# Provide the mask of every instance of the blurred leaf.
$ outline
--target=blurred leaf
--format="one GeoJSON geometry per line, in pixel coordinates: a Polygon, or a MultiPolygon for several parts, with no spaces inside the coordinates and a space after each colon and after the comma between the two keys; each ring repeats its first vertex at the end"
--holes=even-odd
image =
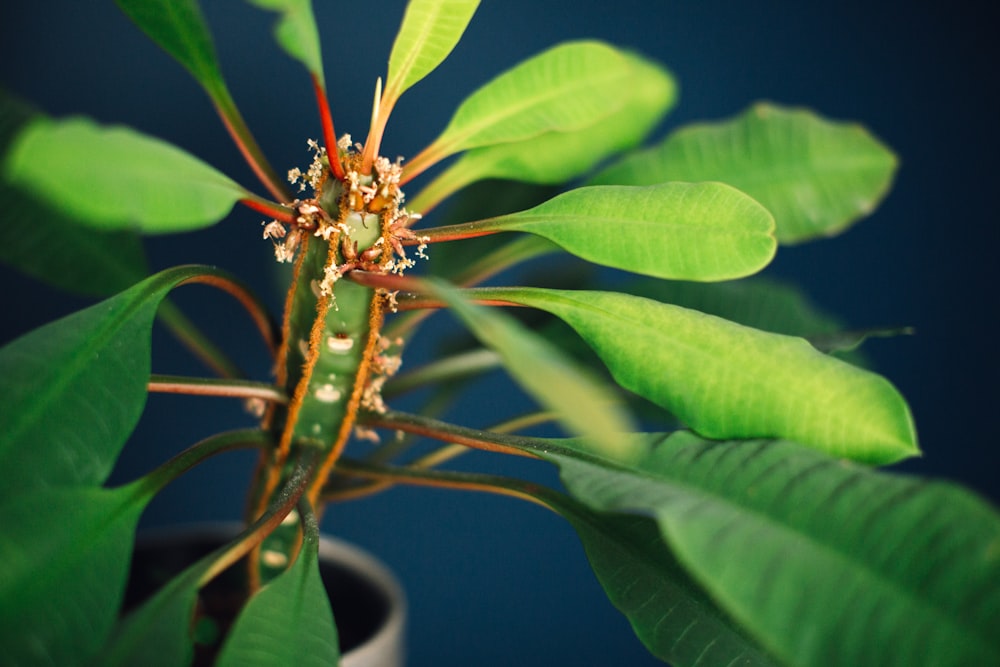
{"type": "Polygon", "coordinates": [[[200,267],[181,267],[159,273],[116,296],[30,332],[0,349],[0,403],[5,407],[0,416],[0,466],[5,472],[5,482],[0,487],[0,500],[39,486],[103,483],[143,410],[149,376],[151,326],[159,303],[171,288],[207,271],[200,267]]]}
{"type": "Polygon", "coordinates": [[[117,617],[127,579],[136,523],[148,499],[131,485],[112,490],[91,487],[51,488],[0,499],[0,558],[4,564],[4,575],[0,579],[0,644],[3,648],[5,664],[62,667],[87,664],[111,631],[117,617]]]}
{"type": "Polygon", "coordinates": [[[577,131],[549,132],[521,141],[482,147],[468,151],[430,183],[411,203],[413,210],[421,211],[474,182],[490,178],[499,178],[544,184],[559,184],[581,175],[612,155],[640,144],[676,101],[676,84],[667,70],[634,54],[624,54],[631,62],[633,71],[630,82],[623,90],[623,105],[620,110],[577,131]]]}
{"type": "Polygon", "coordinates": [[[586,437],[600,450],[611,456],[629,456],[622,439],[623,434],[632,431],[630,420],[616,396],[594,378],[578,367],[556,347],[496,310],[470,304],[453,289],[435,281],[433,291],[483,344],[493,349],[502,357],[505,368],[532,397],[559,416],[561,422],[574,433],[586,437]]]}
{"type": "Polygon", "coordinates": [[[764,332],[691,310],[638,297],[607,292],[549,290],[526,288],[483,288],[466,292],[468,297],[506,301],[545,310],[565,320],[598,353],[618,383],[666,409],[703,436],[713,438],[780,437],[807,444],[830,454],[871,463],[889,463],[918,453],[911,414],[905,400],[886,379],[818,352],[803,339],[764,332]]]}
{"type": "Polygon", "coordinates": [[[319,34],[313,12],[311,0],[247,0],[252,4],[281,14],[275,29],[275,36],[279,44],[290,56],[304,65],[310,73],[316,77],[319,82],[324,82],[324,75],[319,34]]]}
{"type": "MultiPolygon", "coordinates": [[[[0,210],[4,211],[6,225],[17,229],[17,233],[7,235],[0,245],[0,261],[41,281],[65,290],[91,296],[105,296],[125,289],[145,277],[148,272],[140,240],[135,234],[127,232],[103,232],[82,226],[71,218],[5,183],[0,183],[0,210]]],[[[0,90],[0,156],[6,155],[10,143],[24,125],[38,115],[34,110],[0,90]]]]}
{"type": "Polygon", "coordinates": [[[211,35],[197,0],[114,0],[118,6],[144,33],[185,67],[213,99],[229,97],[216,55],[211,35]]]}
{"type": "Polygon", "coordinates": [[[599,511],[651,513],[676,557],[724,609],[787,664],[818,666],[895,665],[929,665],[948,666],[1000,664],[1000,644],[996,631],[1000,618],[1000,517],[983,501],[956,487],[875,472],[784,442],[708,442],[684,432],[672,435],[628,471],[555,454],[547,456],[561,467],[564,482],[573,495],[599,511]]]}
{"type": "Polygon", "coordinates": [[[620,93],[632,80],[633,60],[611,47],[600,42],[582,41],[558,45],[518,65],[497,77],[469,96],[459,107],[443,132],[426,151],[439,159],[472,148],[524,140],[551,132],[568,132],[588,127],[620,109],[626,100],[620,93]]]}
{"type": "Polygon", "coordinates": [[[740,191],[721,183],[665,183],[648,187],[604,186],[581,188],[567,192],[529,210],[452,227],[426,230],[427,236],[518,231],[536,234],[556,243],[569,252],[595,263],[657,277],[709,281],[740,277],[758,271],[769,263],[775,252],[774,221],[766,209],[740,191]]]}
{"type": "Polygon", "coordinates": [[[306,515],[306,528],[301,549],[294,563],[285,571],[255,594],[244,607],[229,634],[216,663],[217,667],[270,667],[274,665],[291,665],[307,667],[327,667],[338,664],[339,656],[336,628],[329,599],[320,576],[318,557],[319,536],[314,516],[306,515]]]}
{"type": "Polygon", "coordinates": [[[16,138],[4,164],[5,175],[13,183],[80,220],[106,230],[137,229],[147,233],[183,231],[208,226],[222,219],[236,202],[248,195],[239,185],[207,164],[170,144],[121,126],[102,127],[85,118],[72,118],[61,121],[38,118],[28,124],[16,138]]]}
{"type": "Polygon", "coordinates": [[[128,667],[136,664],[145,667],[171,667],[190,664],[193,654],[193,642],[191,634],[191,625],[202,580],[219,556],[219,550],[201,559],[170,580],[153,596],[121,621],[102,651],[98,663],[103,667],[128,667]]]}
{"type": "Polygon", "coordinates": [[[410,0],[407,5],[403,20],[394,42],[390,57],[384,98],[393,103],[407,89],[433,71],[451,52],[460,39],[479,4],[479,0],[410,0]]]}
{"type": "Polygon", "coordinates": [[[778,238],[781,243],[795,243],[839,233],[855,221],[871,213],[888,192],[898,162],[893,153],[859,125],[828,121],[807,110],[794,110],[760,102],[733,120],[691,125],[674,132],[659,146],[626,158],[594,179],[594,183],[642,185],[675,180],[694,181],[721,180],[751,195],[771,211],[776,220],[778,238]]]}

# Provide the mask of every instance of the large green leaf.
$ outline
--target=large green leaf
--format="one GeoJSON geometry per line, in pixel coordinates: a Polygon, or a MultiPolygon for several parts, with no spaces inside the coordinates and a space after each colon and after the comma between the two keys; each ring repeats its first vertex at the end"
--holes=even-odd
{"type": "Polygon", "coordinates": [[[630,621],[636,634],[652,654],[676,667],[723,665],[734,667],[772,666],[777,664],[768,657],[728,618],[687,574],[664,543],[655,522],[647,518],[634,515],[573,512],[565,513],[560,510],[578,533],[593,569],[610,600],[630,621]]]}
{"type": "Polygon", "coordinates": [[[338,637],[330,603],[320,576],[318,558],[318,530],[314,518],[310,513],[306,518],[306,527],[301,550],[293,564],[252,597],[238,617],[226,640],[216,664],[220,667],[269,667],[273,665],[292,665],[310,667],[329,667],[336,664],[339,659],[338,637]]]}
{"type": "Polygon", "coordinates": [[[248,0],[251,4],[280,13],[281,15],[275,28],[275,36],[279,44],[290,56],[299,61],[322,83],[324,79],[320,39],[313,12],[311,0],[248,0]]]}
{"type": "Polygon", "coordinates": [[[385,97],[391,104],[407,89],[433,71],[451,52],[460,39],[479,4],[479,0],[409,0],[403,20],[394,42],[389,61],[385,97]]]}
{"type": "Polygon", "coordinates": [[[48,485],[99,484],[106,479],[120,451],[143,410],[149,373],[151,328],[158,304],[172,287],[206,272],[202,267],[183,267],[159,273],[114,297],[35,330],[0,349],[0,403],[5,407],[0,414],[0,469],[4,470],[5,482],[0,487],[0,500],[35,487],[48,485]]]}
{"type": "Polygon", "coordinates": [[[897,165],[894,154],[861,126],[831,122],[805,110],[792,110],[761,102],[734,119],[719,123],[690,125],[673,133],[659,146],[628,157],[599,176],[594,182],[639,185],[675,180],[719,180],[730,184],[751,195],[769,209],[775,217],[779,240],[784,243],[794,243],[841,232],[853,222],[872,212],[888,191],[897,165]]]}
{"type": "MultiPolygon", "coordinates": [[[[18,233],[8,235],[0,246],[0,261],[33,277],[59,288],[88,295],[103,296],[123,290],[145,277],[148,272],[140,240],[135,234],[128,232],[107,233],[81,226],[68,216],[6,183],[0,183],[0,209],[8,226],[17,228],[18,233]]],[[[0,155],[5,155],[10,143],[24,125],[37,115],[32,109],[0,90],[0,155]]]]}
{"type": "Polygon", "coordinates": [[[202,161],[172,145],[121,126],[102,127],[85,118],[72,118],[60,121],[38,118],[25,126],[14,141],[3,166],[7,179],[69,215],[106,230],[135,229],[148,233],[183,231],[208,226],[222,219],[237,201],[247,196],[247,192],[233,181],[202,161]]]}
{"type": "Polygon", "coordinates": [[[569,252],[595,263],[662,278],[710,281],[737,278],[757,272],[771,261],[775,253],[774,222],[768,211],[750,197],[723,183],[665,183],[646,187],[618,186],[596,186],[572,190],[528,210],[457,226],[427,230],[426,234],[433,240],[436,235],[492,233],[498,231],[518,231],[536,234],[556,243],[569,252]]]}
{"type": "Polygon", "coordinates": [[[911,665],[959,666],[1000,664],[1000,548],[1000,517],[981,500],[956,487],[870,471],[785,442],[716,443],[681,432],[670,437],[630,469],[618,469],[556,454],[547,455],[561,466],[564,481],[573,495],[601,511],[630,511],[653,515],[677,558],[722,607],[787,664],[812,666],[911,665]]]}
{"type": "Polygon", "coordinates": [[[597,353],[620,384],[662,406],[705,437],[726,438],[779,437],[804,443],[834,455],[872,463],[886,463],[917,454],[915,430],[908,406],[894,387],[883,377],[822,354],[803,339],[764,332],[695,311],[634,296],[604,292],[506,288],[485,288],[468,292],[470,296],[522,304],[550,312],[571,325],[597,353]]]}
{"type": "Polygon", "coordinates": [[[0,644],[5,664],[62,667],[87,664],[111,631],[118,613],[129,569],[130,557],[136,524],[149,496],[136,493],[136,488],[130,486],[112,490],[88,487],[45,489],[0,501],[0,558],[5,566],[0,582],[0,644]]]}
{"type": "Polygon", "coordinates": [[[217,59],[211,35],[197,1],[193,0],[114,0],[120,9],[155,42],[184,66],[205,89],[213,99],[229,97],[217,59]]]}
{"type": "Polygon", "coordinates": [[[421,211],[474,182],[490,178],[499,178],[546,184],[559,184],[583,174],[610,156],[640,144],[676,101],[677,87],[672,75],[661,66],[634,54],[626,54],[633,67],[632,78],[622,91],[623,105],[620,110],[588,126],[575,131],[550,132],[522,141],[486,146],[468,151],[430,183],[410,204],[412,210],[421,211]]]}
{"type": "Polygon", "coordinates": [[[587,437],[596,447],[610,455],[627,457],[632,455],[621,436],[632,430],[629,417],[622,408],[619,400],[595,378],[579,368],[556,347],[500,312],[468,303],[455,290],[435,281],[434,293],[444,300],[453,312],[484,345],[493,349],[502,357],[504,366],[525,390],[544,406],[554,411],[573,433],[587,437]]]}
{"type": "Polygon", "coordinates": [[[603,42],[581,41],[558,45],[518,65],[497,77],[469,96],[458,108],[448,125],[427,151],[438,159],[461,151],[484,146],[525,140],[551,132],[568,132],[588,127],[623,107],[625,99],[621,92],[633,77],[633,60],[603,42]]]}

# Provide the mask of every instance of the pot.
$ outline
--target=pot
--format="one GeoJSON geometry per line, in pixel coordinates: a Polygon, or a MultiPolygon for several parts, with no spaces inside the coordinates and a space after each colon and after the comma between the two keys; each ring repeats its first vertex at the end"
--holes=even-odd
{"type": "MultiPolygon", "coordinates": [[[[321,536],[319,549],[320,571],[336,620],[341,651],[340,667],[402,667],[404,660],[405,597],[395,577],[378,559],[356,546],[328,536],[321,536]]],[[[136,543],[130,577],[125,597],[125,611],[136,606],[158,590],[164,583],[200,558],[225,543],[243,528],[239,523],[203,523],[154,530],[141,534],[136,543]]],[[[200,599],[201,606],[211,617],[233,618],[242,599],[240,593],[242,572],[238,563],[204,587],[200,599]]],[[[196,630],[197,638],[194,665],[209,665],[221,641],[210,632],[204,637],[196,630]]]]}

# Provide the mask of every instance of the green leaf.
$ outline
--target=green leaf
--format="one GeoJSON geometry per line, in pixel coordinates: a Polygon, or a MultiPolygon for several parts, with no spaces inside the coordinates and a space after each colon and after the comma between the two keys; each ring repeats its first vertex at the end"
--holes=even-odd
{"type": "Polygon", "coordinates": [[[279,44],[290,56],[303,64],[311,74],[315,76],[320,83],[324,83],[324,75],[319,34],[314,15],[311,0],[247,0],[252,4],[262,8],[282,13],[275,28],[275,36],[279,44]]]}
{"type": "Polygon", "coordinates": [[[237,201],[249,194],[230,179],[198,159],[172,145],[121,126],[101,127],[88,119],[72,118],[60,121],[39,118],[27,125],[15,140],[4,164],[5,175],[11,182],[84,222],[106,230],[137,229],[147,233],[184,231],[208,226],[222,219],[237,201]]]}
{"type": "Polygon", "coordinates": [[[723,613],[677,562],[664,543],[655,522],[645,517],[617,514],[577,513],[563,514],[571,523],[581,539],[591,566],[612,603],[629,619],[637,636],[652,654],[676,667],[693,667],[697,665],[766,666],[776,665],[723,613]]]}
{"type": "Polygon", "coordinates": [[[149,375],[151,328],[158,304],[171,288],[207,271],[199,267],[183,267],[159,273],[118,295],[28,333],[0,349],[0,403],[5,407],[0,416],[0,469],[4,470],[5,482],[0,487],[0,500],[43,485],[98,485],[106,479],[120,451],[137,422],[144,406],[149,375]]]}
{"type": "Polygon", "coordinates": [[[407,89],[433,71],[451,52],[460,39],[479,4],[479,0],[409,0],[402,23],[394,42],[389,61],[385,98],[392,103],[407,89]]]}
{"type": "MultiPolygon", "coordinates": [[[[62,289],[91,296],[105,296],[127,288],[147,275],[148,271],[140,240],[135,234],[127,232],[107,233],[81,226],[76,221],[23,192],[0,182],[0,207],[5,213],[7,221],[18,229],[18,233],[8,235],[0,246],[0,261],[37,279],[62,289]]],[[[0,90],[0,155],[6,155],[10,143],[24,125],[37,115],[32,109],[0,90]]]]}
{"type": "Polygon", "coordinates": [[[639,145],[676,101],[677,87],[670,73],[659,65],[634,54],[626,54],[633,67],[632,79],[622,92],[624,102],[620,110],[588,126],[575,131],[545,133],[527,140],[482,147],[468,151],[430,183],[411,203],[412,210],[422,211],[475,181],[491,178],[498,178],[545,184],[559,184],[581,175],[612,155],[639,145]]]}
{"type": "Polygon", "coordinates": [[[210,33],[200,8],[196,0],[114,0],[120,9],[157,44],[183,65],[215,100],[229,97],[221,72],[210,33]]]}
{"type": "Polygon", "coordinates": [[[292,665],[308,667],[329,667],[337,664],[339,657],[336,628],[330,604],[320,576],[318,560],[318,538],[314,518],[306,532],[300,553],[293,564],[250,599],[231,630],[217,662],[217,667],[243,667],[281,665],[292,665]]]}
{"type": "Polygon", "coordinates": [[[638,279],[622,286],[623,292],[703,312],[764,331],[806,338],[815,348],[860,366],[867,366],[863,355],[839,343],[860,342],[839,319],[819,308],[796,286],[760,276],[747,279],[709,284],[703,283],[638,279]]]}
{"type": "Polygon", "coordinates": [[[557,413],[562,423],[575,434],[583,436],[606,455],[627,457],[633,455],[621,437],[632,430],[629,417],[621,407],[620,401],[596,379],[579,368],[555,346],[520,325],[511,318],[497,311],[468,303],[453,289],[440,282],[434,282],[433,293],[444,301],[481,343],[493,349],[502,357],[505,368],[531,396],[541,404],[557,413]]]}
{"type": "Polygon", "coordinates": [[[653,515],[674,554],[717,602],[786,664],[818,666],[895,665],[932,665],[947,666],[1000,664],[1000,644],[996,631],[1000,618],[1000,518],[985,502],[954,486],[874,472],[786,442],[706,443],[686,432],[673,435],[628,471],[549,454],[561,468],[564,482],[574,496],[601,511],[633,511],[653,515]]]}
{"type": "Polygon", "coordinates": [[[734,119],[719,123],[690,125],[673,133],[659,146],[628,157],[599,176],[594,183],[642,185],[673,180],[716,180],[726,182],[754,197],[772,212],[777,224],[778,239],[783,243],[796,243],[841,232],[858,219],[871,213],[889,190],[898,163],[893,153],[860,125],[830,122],[806,110],[787,109],[761,102],[734,119]]]}
{"type": "Polygon", "coordinates": [[[191,634],[191,625],[198,595],[203,579],[220,555],[221,549],[203,558],[174,577],[153,596],[121,621],[100,654],[100,659],[95,662],[103,667],[142,665],[146,667],[171,667],[190,664],[193,653],[193,642],[191,634]]]}
{"type": "Polygon", "coordinates": [[[130,485],[114,490],[86,487],[45,489],[0,501],[0,557],[5,567],[0,582],[0,640],[6,664],[61,667],[88,663],[113,628],[121,602],[128,571],[136,524],[148,498],[130,485]]]}
{"type": "Polygon", "coordinates": [[[545,310],[568,323],[599,355],[619,384],[665,408],[704,437],[723,439],[734,438],[778,437],[801,442],[833,455],[871,463],[889,463],[918,453],[913,422],[907,403],[885,378],[818,352],[803,339],[764,332],[695,311],[634,296],[606,292],[549,290],[526,288],[486,288],[468,291],[470,297],[506,301],[545,310]]]}
{"type": "Polygon", "coordinates": [[[536,234],[556,243],[569,252],[592,262],[637,273],[663,278],[710,281],[741,277],[758,271],[770,262],[775,253],[774,222],[768,211],[742,192],[722,183],[665,183],[646,187],[618,186],[596,186],[572,190],[528,210],[485,220],[426,232],[432,240],[437,233],[490,233],[498,231],[518,231],[536,234]]]}
{"type": "Polygon", "coordinates": [[[567,132],[589,127],[623,107],[625,97],[621,93],[633,78],[633,60],[608,45],[592,40],[558,45],[520,64],[497,77],[472,94],[459,106],[449,124],[428,150],[440,159],[458,152],[478,147],[524,140],[551,132],[567,132]]]}

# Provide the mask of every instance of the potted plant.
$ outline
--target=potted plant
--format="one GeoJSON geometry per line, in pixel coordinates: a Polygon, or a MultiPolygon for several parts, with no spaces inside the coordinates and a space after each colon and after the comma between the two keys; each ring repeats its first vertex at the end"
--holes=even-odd
{"type": "Polygon", "coordinates": [[[888,380],[843,357],[872,331],[838,332],[779,285],[744,279],[767,266],[779,246],[838,233],[874,208],[888,190],[896,166],[893,154],[867,131],[802,110],[759,103],[731,121],[678,128],[652,148],[636,150],[676,100],[676,85],[669,71],[637,54],[589,39],[559,44],[499,75],[471,94],[427,147],[400,161],[382,139],[397,100],[447,58],[478,6],[475,0],[413,0],[407,4],[363,142],[335,133],[316,24],[308,1],[253,0],[278,13],[277,44],[307,68],[319,114],[309,156],[285,178],[266,160],[228,90],[197,2],[118,0],[119,7],[202,85],[259,184],[254,190],[177,148],[131,129],[78,118],[53,119],[5,96],[1,122],[5,211],[30,211],[32,220],[4,243],[7,263],[59,285],[108,298],[8,343],[0,352],[0,461],[6,474],[0,498],[2,649],[12,664],[178,664],[189,660],[209,618],[193,623],[199,592],[223,573],[236,573],[242,594],[231,630],[213,641],[219,664],[333,664],[338,656],[337,634],[317,565],[319,516],[327,505],[403,484],[496,493],[534,502],[564,517],[578,534],[601,585],[652,654],[673,664],[996,664],[1000,649],[993,632],[1000,617],[1000,521],[990,505],[954,485],[896,476],[872,468],[918,454],[910,408],[888,380]],[[184,570],[136,609],[121,613],[138,518],[163,487],[214,456],[241,449],[258,450],[243,532],[184,570]],[[146,275],[137,236],[198,230],[216,224],[237,205],[250,210],[279,262],[289,264],[287,297],[278,319],[235,277],[211,266],[185,265],[146,275]],[[240,398],[259,422],[202,440],[134,481],[105,483],[142,414],[148,393],[173,392],[240,398]],[[247,378],[174,304],[175,287],[203,283],[234,296],[273,353],[274,377],[247,378]],[[460,383],[502,366],[541,410],[489,426],[441,417],[460,383]],[[559,470],[561,489],[487,472],[456,471],[443,465],[471,448],[525,457],[559,470]],[[168,327],[221,377],[212,379],[149,373],[153,320],[168,327]],[[412,370],[399,370],[405,348],[441,307],[471,332],[412,370]],[[441,203],[475,187],[475,197],[446,220],[441,203]],[[518,191],[495,179],[547,186],[579,182],[558,192],[518,191]],[[400,396],[422,389],[412,411],[397,408],[400,396]],[[533,277],[507,271],[538,259],[533,277]],[[565,435],[528,430],[554,421],[565,435]]]}

